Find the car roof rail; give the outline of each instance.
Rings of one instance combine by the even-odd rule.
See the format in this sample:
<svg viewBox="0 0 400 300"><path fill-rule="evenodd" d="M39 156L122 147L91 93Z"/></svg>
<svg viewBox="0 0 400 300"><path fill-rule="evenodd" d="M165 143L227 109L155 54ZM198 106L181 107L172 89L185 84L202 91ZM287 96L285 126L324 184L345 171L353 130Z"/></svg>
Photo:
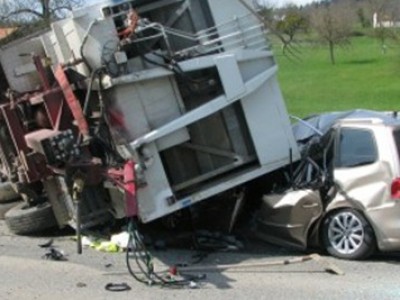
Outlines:
<svg viewBox="0 0 400 300"><path fill-rule="evenodd" d="M382 124L385 122L381 119L377 118L348 118L346 119L342 119L338 121L338 123L343 124Z"/></svg>

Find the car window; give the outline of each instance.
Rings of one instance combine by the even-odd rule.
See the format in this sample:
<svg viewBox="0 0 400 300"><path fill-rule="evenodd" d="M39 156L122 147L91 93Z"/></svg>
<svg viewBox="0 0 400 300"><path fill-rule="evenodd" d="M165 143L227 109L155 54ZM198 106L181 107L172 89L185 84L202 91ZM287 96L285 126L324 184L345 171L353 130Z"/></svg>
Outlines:
<svg viewBox="0 0 400 300"><path fill-rule="evenodd" d="M336 167L351 167L360 166L372 163L377 160L377 151L374 137L371 131L366 130L362 129L350 128L342 128L339 134L340 134L339 138L336 159L335 162Z"/></svg>
<svg viewBox="0 0 400 300"><path fill-rule="evenodd" d="M397 129L393 131L394 140L396 145L396 147L399 159L400 161L400 129Z"/></svg>

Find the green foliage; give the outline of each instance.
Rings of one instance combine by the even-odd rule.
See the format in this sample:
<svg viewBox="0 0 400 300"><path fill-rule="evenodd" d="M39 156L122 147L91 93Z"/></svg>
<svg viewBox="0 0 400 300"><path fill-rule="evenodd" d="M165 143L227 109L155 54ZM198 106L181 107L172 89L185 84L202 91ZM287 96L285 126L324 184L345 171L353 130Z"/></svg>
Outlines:
<svg viewBox="0 0 400 300"><path fill-rule="evenodd" d="M276 26L276 30L282 33L282 34L286 34L289 38L289 40L293 40L295 34L300 31L307 31L309 26L309 22L307 18L298 12L296 11L289 11L282 20L277 21Z"/></svg>
<svg viewBox="0 0 400 300"><path fill-rule="evenodd" d="M381 45L372 37L352 37L352 46L345 48L337 48L337 54L338 60L336 65L329 64L326 48L315 44L303 43L301 47L301 61L293 61L275 51L280 69L279 74L279 81L290 113L302 117L315 113L360 108L382 110L400 110L400 47L395 45L389 45L386 54L382 54Z"/></svg>
<svg viewBox="0 0 400 300"><path fill-rule="evenodd" d="M274 14L275 12L273 8L265 6L265 7L262 8L259 13L264 19L268 24L272 24L272 23L274 20Z"/></svg>
<svg viewBox="0 0 400 300"><path fill-rule="evenodd" d="M367 16L363 8L361 7L359 7L356 12L357 16L358 19L362 28L370 28L372 26L370 18Z"/></svg>

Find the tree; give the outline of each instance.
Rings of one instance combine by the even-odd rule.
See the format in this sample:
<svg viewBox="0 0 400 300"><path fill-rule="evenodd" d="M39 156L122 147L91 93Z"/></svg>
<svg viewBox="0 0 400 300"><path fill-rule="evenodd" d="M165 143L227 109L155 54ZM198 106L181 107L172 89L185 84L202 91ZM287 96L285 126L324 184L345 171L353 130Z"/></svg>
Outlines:
<svg viewBox="0 0 400 300"><path fill-rule="evenodd" d="M293 5L289 5L281 9L277 9L272 6L268 6L267 2L264 2L260 10L260 15L262 16L264 24L268 28L269 32L278 38L282 43L282 50L283 54L289 54L292 56L296 57L298 52L296 48L293 44L295 35L301 31L307 31L309 26L309 22L307 18L301 11L299 7Z"/></svg>
<svg viewBox="0 0 400 300"><path fill-rule="evenodd" d="M386 46L387 40L398 40L399 38L398 29L394 26L390 26L390 23L398 22L400 15L400 5L397 0L368 0L370 7L371 13L374 17L374 27L372 33L373 37L379 40L382 48L382 52L385 53L387 45Z"/></svg>
<svg viewBox="0 0 400 300"><path fill-rule="evenodd" d="M362 28L367 28L371 27L371 22L370 18L366 16L366 12L364 7L360 5L357 9L356 13L357 13L358 20Z"/></svg>
<svg viewBox="0 0 400 300"><path fill-rule="evenodd" d="M275 30L281 37L284 41L282 49L284 53L288 46L292 45L296 34L302 31L306 32L309 27L309 22L308 18L304 15L298 7L294 6L289 6L283 10L284 14L283 17L274 23Z"/></svg>
<svg viewBox="0 0 400 300"><path fill-rule="evenodd" d="M0 7L0 19L4 22L23 24L41 21L49 25L51 21L64 17L67 11L70 11L74 8L82 4L84 0L13 0L2 0L2 3Z"/></svg>
<svg viewBox="0 0 400 300"><path fill-rule="evenodd" d="M343 3L334 4L326 3L314 9L311 15L311 23L317 34L320 41L325 43L328 45L331 63L335 65L335 47L351 43L350 42L350 37L353 29L354 17L353 11L347 4Z"/></svg>

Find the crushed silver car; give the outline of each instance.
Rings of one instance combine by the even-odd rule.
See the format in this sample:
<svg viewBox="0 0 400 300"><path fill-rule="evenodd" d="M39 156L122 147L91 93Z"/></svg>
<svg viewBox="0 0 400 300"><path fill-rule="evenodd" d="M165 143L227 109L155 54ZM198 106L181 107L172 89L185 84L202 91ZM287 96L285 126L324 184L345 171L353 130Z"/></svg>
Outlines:
<svg viewBox="0 0 400 300"><path fill-rule="evenodd" d="M264 196L261 207L256 216L257 234L267 241L298 247L302 249L315 245L323 246L330 255L346 259L364 259L373 253L376 249L380 251L400 251L400 120L393 114L362 110L325 114L312 117L301 121L294 125L294 133L299 144L303 149L303 164L292 166L288 172L287 188Z"/></svg>

